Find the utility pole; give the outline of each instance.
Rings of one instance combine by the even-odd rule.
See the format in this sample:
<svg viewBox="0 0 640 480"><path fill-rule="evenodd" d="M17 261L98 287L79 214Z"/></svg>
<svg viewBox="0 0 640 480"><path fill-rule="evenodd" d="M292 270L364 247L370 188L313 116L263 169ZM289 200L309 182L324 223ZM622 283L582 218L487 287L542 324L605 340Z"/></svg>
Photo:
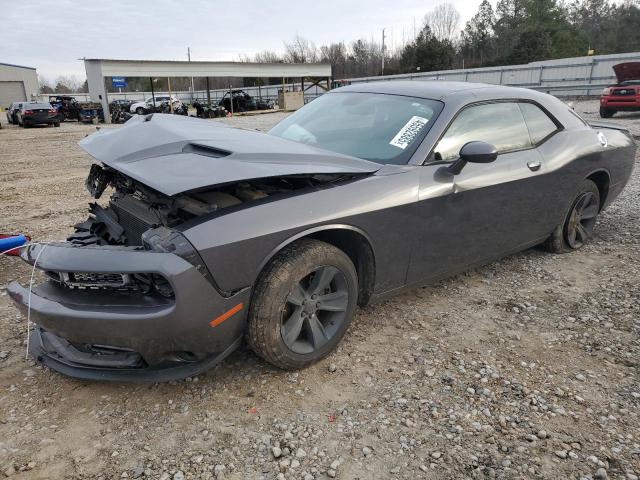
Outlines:
<svg viewBox="0 0 640 480"><path fill-rule="evenodd" d="M194 78L192 75L191 80L191 101L193 104L194 96ZM191 62L190 49L190 47L187 48L188 61Z"/></svg>
<svg viewBox="0 0 640 480"><path fill-rule="evenodd" d="M385 59L385 30L383 27L382 32L382 51L381 70L381 75L384 75Z"/></svg>

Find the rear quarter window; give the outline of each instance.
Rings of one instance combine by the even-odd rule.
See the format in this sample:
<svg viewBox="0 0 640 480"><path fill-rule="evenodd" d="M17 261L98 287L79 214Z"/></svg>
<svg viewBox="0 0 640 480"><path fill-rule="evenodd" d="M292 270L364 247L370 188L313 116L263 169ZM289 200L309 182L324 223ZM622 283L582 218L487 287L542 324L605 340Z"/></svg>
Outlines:
<svg viewBox="0 0 640 480"><path fill-rule="evenodd" d="M523 102L519 104L521 110L530 135L532 144L536 145L559 129L556 123L539 107L532 103L525 103Z"/></svg>

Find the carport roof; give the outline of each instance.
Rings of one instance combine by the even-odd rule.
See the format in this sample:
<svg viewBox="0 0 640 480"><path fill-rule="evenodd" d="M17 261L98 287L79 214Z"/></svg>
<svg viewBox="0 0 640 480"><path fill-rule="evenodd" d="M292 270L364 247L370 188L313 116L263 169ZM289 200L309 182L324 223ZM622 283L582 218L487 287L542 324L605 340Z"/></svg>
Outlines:
<svg viewBox="0 0 640 480"><path fill-rule="evenodd" d="M280 63L266 63L215 61L192 61L160 60L138 60L104 59L96 59L83 59L86 64L99 65L103 76L147 77L157 76L174 77L180 76L209 77L282 77L290 78L299 77L331 77L331 65L327 63L294 64Z"/></svg>

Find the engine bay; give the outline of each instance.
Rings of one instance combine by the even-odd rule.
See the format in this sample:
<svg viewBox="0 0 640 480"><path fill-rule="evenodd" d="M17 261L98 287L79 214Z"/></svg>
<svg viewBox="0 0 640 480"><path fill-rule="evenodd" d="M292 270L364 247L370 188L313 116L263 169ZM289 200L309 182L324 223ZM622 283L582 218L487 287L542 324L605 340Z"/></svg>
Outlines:
<svg viewBox="0 0 640 480"><path fill-rule="evenodd" d="M214 213L219 211L276 196L289 194L293 192L325 187L354 177L354 175L334 174L299 175L281 177L273 177L251 180L168 196L156 191L110 167L94 164L85 183L88 190L94 199L99 199L108 188L113 189L108 204L105 208L96 202L90 204L89 209L90 215L88 219L75 225L75 232L67 240L76 246L95 245L112 245L143 246L142 235L150 229L161 227L172 228L194 218Z"/></svg>

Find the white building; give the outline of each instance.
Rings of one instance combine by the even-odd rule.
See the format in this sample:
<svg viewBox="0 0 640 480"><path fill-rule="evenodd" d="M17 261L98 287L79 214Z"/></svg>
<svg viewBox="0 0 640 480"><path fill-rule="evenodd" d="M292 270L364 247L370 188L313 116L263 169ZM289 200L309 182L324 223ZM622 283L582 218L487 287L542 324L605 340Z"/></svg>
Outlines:
<svg viewBox="0 0 640 480"><path fill-rule="evenodd" d="M0 63L0 107L7 108L12 102L19 101L26 101L34 99L38 95L39 88L36 70L35 68L15 65L10 64Z"/></svg>

